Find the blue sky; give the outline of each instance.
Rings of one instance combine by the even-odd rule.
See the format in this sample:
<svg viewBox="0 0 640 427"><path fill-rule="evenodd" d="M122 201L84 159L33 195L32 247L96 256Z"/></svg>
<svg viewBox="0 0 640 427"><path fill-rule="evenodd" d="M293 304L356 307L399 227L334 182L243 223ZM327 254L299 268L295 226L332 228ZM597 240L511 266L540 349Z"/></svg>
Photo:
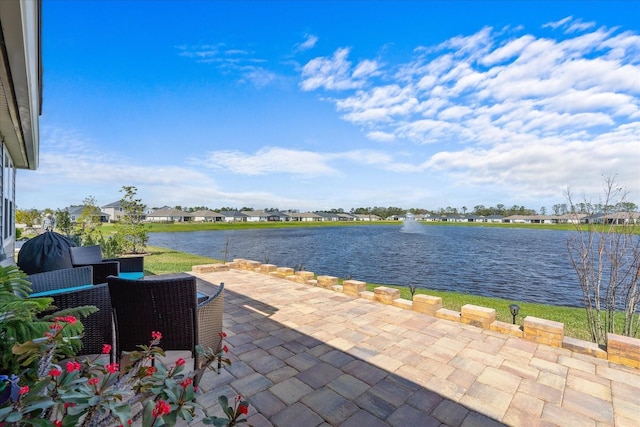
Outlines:
<svg viewBox="0 0 640 427"><path fill-rule="evenodd" d="M597 203L604 176L617 175L618 182L629 191L629 200L640 205L640 20L640 1L529 2L437 1L316 1L43 1L44 104L41 119L40 165L37 171L18 171L17 208L63 208L93 196L100 206L121 199L121 186L133 185L149 208L165 205L297 209L302 211L381 206L430 209L504 205L538 209L565 202L566 189Z"/></svg>

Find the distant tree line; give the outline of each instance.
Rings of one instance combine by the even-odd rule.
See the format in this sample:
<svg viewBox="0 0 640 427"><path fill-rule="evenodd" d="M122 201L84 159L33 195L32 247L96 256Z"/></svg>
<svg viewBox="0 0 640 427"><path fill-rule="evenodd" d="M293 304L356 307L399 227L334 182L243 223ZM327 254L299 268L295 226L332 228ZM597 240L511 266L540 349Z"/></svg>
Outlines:
<svg viewBox="0 0 640 427"><path fill-rule="evenodd" d="M475 205L471 211L465 205L460 208L449 206L432 210L421 208L414 208L406 209L398 207L382 207L378 206L353 208L348 213L367 215L376 215L382 218L388 218L396 215L401 216L410 213L416 215L424 214L437 215L476 215L480 216L497 215L507 216L514 215L533 215L537 214L546 215L562 215L570 213L576 213L587 214L595 212L638 212L638 205L632 202L621 202L609 205L580 202L572 206L566 203L554 204L549 211L544 205L538 211L522 206L514 205L510 207L500 204L493 206ZM29 210L16 210L16 221L31 226L40 219L43 213L55 213L50 209L45 209L42 213L35 209ZM215 212L230 211L255 211L253 207L244 206L240 208L226 206L218 208L211 208L204 206L185 207L178 205L173 208L187 212L195 212L201 210L210 210ZM331 213L345 213L344 208L332 208L324 211ZM262 209L266 212L277 212L281 210L276 207ZM288 212L298 212L299 210L288 210ZM97 209L94 201L93 206ZM59 215L60 211L54 212Z"/></svg>

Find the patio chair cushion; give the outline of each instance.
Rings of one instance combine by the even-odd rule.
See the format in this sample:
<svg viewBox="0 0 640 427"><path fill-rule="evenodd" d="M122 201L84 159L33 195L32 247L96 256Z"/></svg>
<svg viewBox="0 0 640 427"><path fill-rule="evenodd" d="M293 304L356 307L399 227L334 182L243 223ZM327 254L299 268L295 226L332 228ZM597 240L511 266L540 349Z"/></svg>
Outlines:
<svg viewBox="0 0 640 427"><path fill-rule="evenodd" d="M118 277L130 280L134 280L143 278L144 276L144 272L123 272L121 271L118 276Z"/></svg>
<svg viewBox="0 0 640 427"><path fill-rule="evenodd" d="M33 293L29 296L33 298L36 297L42 297L51 296L65 292L71 292L89 288L93 286L93 284L86 284L88 285L77 286L68 288L64 288L56 289L40 292Z"/></svg>
<svg viewBox="0 0 640 427"><path fill-rule="evenodd" d="M93 283L93 268L89 266L56 270L33 274L26 277L26 280L31 283L31 289L32 293L39 293L47 291L68 288L72 288L82 286Z"/></svg>

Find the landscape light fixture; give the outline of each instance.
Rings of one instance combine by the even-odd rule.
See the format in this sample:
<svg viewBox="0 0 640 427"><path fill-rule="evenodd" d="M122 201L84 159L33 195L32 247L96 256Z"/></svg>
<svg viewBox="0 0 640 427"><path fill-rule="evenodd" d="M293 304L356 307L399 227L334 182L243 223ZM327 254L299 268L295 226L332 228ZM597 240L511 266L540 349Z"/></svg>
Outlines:
<svg viewBox="0 0 640 427"><path fill-rule="evenodd" d="M411 293L412 299L412 301L417 287L416 285L411 284L407 286L409 287Z"/></svg>
<svg viewBox="0 0 640 427"><path fill-rule="evenodd" d="M513 323L515 326L516 322L516 316L518 315L520 307L519 306L515 304L510 304L512 305L509 305L510 312L513 317Z"/></svg>

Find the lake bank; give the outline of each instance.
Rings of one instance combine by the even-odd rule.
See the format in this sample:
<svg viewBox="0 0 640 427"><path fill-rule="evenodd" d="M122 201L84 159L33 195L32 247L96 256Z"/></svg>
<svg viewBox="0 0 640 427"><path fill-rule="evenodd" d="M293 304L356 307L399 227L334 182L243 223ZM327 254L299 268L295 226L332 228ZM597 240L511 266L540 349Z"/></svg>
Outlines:
<svg viewBox="0 0 640 427"><path fill-rule="evenodd" d="M451 310L460 311L462 306L466 304L473 304L496 309L496 319L506 322L512 321L508 306L513 303L520 305L521 309L516 322L521 325L524 318L528 315L564 323L566 336L586 340L590 340L586 319L586 313L584 309L571 307L553 306L543 304L527 303L498 298L484 297L459 293L425 289L417 289L415 294L427 294L443 298L443 307ZM179 271L190 271L193 265L223 262L219 259L194 255L166 248L150 246L148 248L149 255L145 259L145 270L151 274L173 273ZM408 287L399 287L402 298L411 299L411 295ZM373 283L368 283L368 291L379 285ZM317 275L321 275L324 273L318 270Z"/></svg>

